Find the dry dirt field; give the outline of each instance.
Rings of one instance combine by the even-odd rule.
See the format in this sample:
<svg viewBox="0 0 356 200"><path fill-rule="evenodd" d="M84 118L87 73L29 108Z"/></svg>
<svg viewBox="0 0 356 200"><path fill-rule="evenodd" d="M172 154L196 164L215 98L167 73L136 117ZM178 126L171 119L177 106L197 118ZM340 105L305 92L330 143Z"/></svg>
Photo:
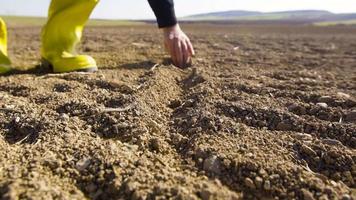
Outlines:
<svg viewBox="0 0 356 200"><path fill-rule="evenodd" d="M161 46L160 34L153 25L87 28L80 51L95 57L101 68L101 72L90 74L79 73L59 74L47 74L39 71L0 77L0 199L181 199L306 199L334 199L350 200L356 197L356 29L348 27L258 26L246 25L240 26L224 25L193 24L184 26L195 45L197 54L190 69L178 69L169 64ZM25 68L33 67L39 63L40 27L13 27L9 29L10 39L10 54L15 66Z"/></svg>

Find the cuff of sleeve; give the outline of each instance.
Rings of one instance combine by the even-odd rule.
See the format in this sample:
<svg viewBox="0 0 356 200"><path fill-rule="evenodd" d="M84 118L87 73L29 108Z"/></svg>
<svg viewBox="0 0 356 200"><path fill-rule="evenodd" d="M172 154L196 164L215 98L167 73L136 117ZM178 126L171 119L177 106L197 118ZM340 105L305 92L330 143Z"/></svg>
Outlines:
<svg viewBox="0 0 356 200"><path fill-rule="evenodd" d="M161 16L163 17L158 17L157 19L158 27L160 28L164 28L173 26L177 24L177 19L176 17L174 8L169 8L171 9L165 9Z"/></svg>

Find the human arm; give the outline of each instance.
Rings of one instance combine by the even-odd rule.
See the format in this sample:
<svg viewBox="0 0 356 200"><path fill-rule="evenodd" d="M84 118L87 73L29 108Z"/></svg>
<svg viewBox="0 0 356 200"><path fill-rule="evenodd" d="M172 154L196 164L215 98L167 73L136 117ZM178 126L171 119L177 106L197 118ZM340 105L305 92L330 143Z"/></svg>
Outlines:
<svg viewBox="0 0 356 200"><path fill-rule="evenodd" d="M171 56L173 62L176 66L180 67L184 67L190 62L191 56L195 55L194 49L190 41L186 34L182 31L177 21L174 8L174 4L173 0L148 0L151 7L155 14L157 19L158 27L162 30L164 38L164 42L166 49Z"/></svg>

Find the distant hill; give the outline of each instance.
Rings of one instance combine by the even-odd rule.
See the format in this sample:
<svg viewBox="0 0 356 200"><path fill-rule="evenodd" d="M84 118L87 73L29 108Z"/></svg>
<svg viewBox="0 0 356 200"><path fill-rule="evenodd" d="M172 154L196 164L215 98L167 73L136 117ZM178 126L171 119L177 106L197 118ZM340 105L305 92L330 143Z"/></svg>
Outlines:
<svg viewBox="0 0 356 200"><path fill-rule="evenodd" d="M342 23L347 21L348 23L356 21L356 13L344 14L336 14L328 11L320 10L299 10L293 11L271 12L260 12L252 11L236 10L231 11L217 12L210 13L206 13L189 16L183 18L183 20L192 21L221 21L230 20L247 21L251 21L255 20L258 21L262 20L275 21L303 21L311 23L320 23L335 22Z"/></svg>

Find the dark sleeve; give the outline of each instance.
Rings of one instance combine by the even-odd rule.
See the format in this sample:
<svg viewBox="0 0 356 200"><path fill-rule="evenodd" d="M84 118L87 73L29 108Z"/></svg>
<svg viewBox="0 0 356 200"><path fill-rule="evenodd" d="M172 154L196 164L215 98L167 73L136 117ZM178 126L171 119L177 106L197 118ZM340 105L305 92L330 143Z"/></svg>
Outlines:
<svg viewBox="0 0 356 200"><path fill-rule="evenodd" d="M173 0L148 0L149 3L157 19L157 21L159 28L161 28L173 26L177 24L177 19L175 13Z"/></svg>

